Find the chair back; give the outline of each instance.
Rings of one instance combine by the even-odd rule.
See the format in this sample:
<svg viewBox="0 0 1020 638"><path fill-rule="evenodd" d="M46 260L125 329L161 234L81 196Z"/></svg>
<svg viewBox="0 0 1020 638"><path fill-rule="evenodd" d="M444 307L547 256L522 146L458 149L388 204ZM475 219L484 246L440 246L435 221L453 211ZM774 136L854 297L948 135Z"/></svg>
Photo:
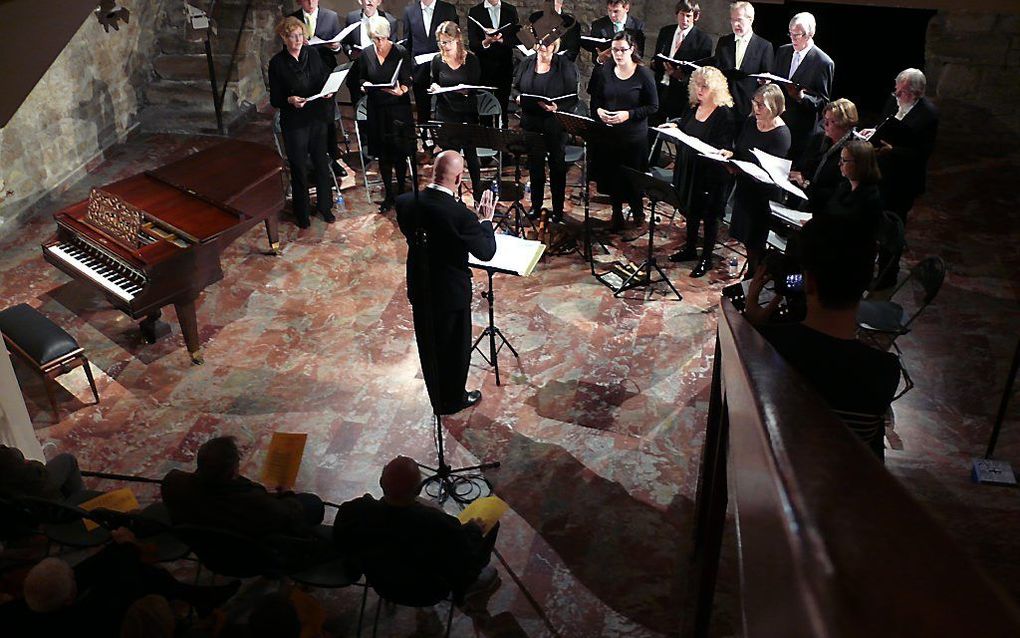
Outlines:
<svg viewBox="0 0 1020 638"><path fill-rule="evenodd" d="M245 578L260 576L274 577L284 574L283 563L280 554L268 545L257 539L226 529L196 525L179 525L172 528L172 533L184 543L189 546L202 564L215 573L228 577Z"/></svg>
<svg viewBox="0 0 1020 638"><path fill-rule="evenodd" d="M479 117L499 118L502 114L501 106L498 100L491 92L484 90L478 90L476 96L478 107L478 113Z"/></svg>
<svg viewBox="0 0 1020 638"><path fill-rule="evenodd" d="M917 278L924 290L924 305L931 304L938 293L944 281L946 268L944 261L939 257L935 256L930 256L921 261L911 269L911 275Z"/></svg>
<svg viewBox="0 0 1020 638"><path fill-rule="evenodd" d="M906 248L905 233L905 229L903 221L894 211L882 211L882 220L879 231L878 240L879 246L887 251L896 254L900 254Z"/></svg>
<svg viewBox="0 0 1020 638"><path fill-rule="evenodd" d="M355 117L356 121L360 122L364 122L368 120L367 111L367 97L362 97L357 103L355 109Z"/></svg>
<svg viewBox="0 0 1020 638"><path fill-rule="evenodd" d="M447 575L450 566L443 564L440 554L441 548L429 546L418 537L416 531L394 525L379 534L370 542L362 543L357 553L357 558L368 583L380 596L392 602L405 606L424 607L434 605L451 595L452 585Z"/></svg>

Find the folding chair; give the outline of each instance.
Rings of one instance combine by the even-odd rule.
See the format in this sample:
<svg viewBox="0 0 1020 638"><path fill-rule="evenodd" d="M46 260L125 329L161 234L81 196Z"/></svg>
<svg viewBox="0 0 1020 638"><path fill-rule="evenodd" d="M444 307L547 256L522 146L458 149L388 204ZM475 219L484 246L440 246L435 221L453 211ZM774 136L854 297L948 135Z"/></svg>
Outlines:
<svg viewBox="0 0 1020 638"><path fill-rule="evenodd" d="M359 157L361 162L364 186L368 192L372 187L383 185L381 177L377 180L369 181L367 166L370 161L377 159L369 154L365 140L360 131L360 123L367 122L368 117L367 112L367 97L362 97L357 103L355 109L355 136L357 137L359 146Z"/></svg>
<svg viewBox="0 0 1020 638"><path fill-rule="evenodd" d="M274 133L273 138L278 154L284 162L284 169L287 175L286 184L286 195L289 200L293 195L291 187L290 166L285 149L280 121L280 113L278 109L274 115L273 126ZM307 166L307 173L309 177L309 197L317 196L315 182L316 184L314 169L310 158L306 158ZM329 175L336 193L340 194L340 188L335 176L331 170L329 170ZM327 156L327 163L332 163L332 159ZM334 197L332 193L330 195L332 201Z"/></svg>

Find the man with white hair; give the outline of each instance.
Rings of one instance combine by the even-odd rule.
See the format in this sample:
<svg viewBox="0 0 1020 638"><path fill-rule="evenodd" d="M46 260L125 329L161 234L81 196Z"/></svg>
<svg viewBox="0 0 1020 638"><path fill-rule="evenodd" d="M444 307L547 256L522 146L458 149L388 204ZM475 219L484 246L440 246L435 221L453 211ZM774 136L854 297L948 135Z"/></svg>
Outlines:
<svg viewBox="0 0 1020 638"><path fill-rule="evenodd" d="M752 28L755 15L754 7L749 2L739 1L731 4L729 8L730 22L732 33L719 38L715 51L715 66L724 72L735 69L748 74L771 72L773 66L774 52L772 43L754 33ZM751 114L751 98L758 86L756 79L743 77L742 79L730 79L729 83L736 110L742 120Z"/></svg>
<svg viewBox="0 0 1020 638"><path fill-rule="evenodd" d="M906 223L907 215L917 197L925 192L927 164L934 147L939 123L938 110L925 95L926 79L923 72L913 67L902 71L896 76L894 90L882 113L883 125L878 128L871 140L876 147L882 178L880 186L885 208L894 212ZM883 252L879 255L884 279L877 284L880 289L896 284L899 255Z"/></svg>
<svg viewBox="0 0 1020 638"><path fill-rule="evenodd" d="M834 61L814 43L816 28L815 18L811 13L802 12L794 15L789 24L789 35L791 43L780 47L776 54L772 74L790 79L794 84L783 84L786 91L786 108L783 117L791 133L790 158L799 158L812 134L821 131L821 121L824 108L829 101L834 72Z"/></svg>

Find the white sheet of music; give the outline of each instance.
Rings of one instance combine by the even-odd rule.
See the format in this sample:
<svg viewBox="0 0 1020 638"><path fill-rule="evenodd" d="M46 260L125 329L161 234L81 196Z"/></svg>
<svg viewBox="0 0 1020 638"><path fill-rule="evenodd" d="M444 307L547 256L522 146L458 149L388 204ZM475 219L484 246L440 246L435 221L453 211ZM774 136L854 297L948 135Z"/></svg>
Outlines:
<svg viewBox="0 0 1020 638"><path fill-rule="evenodd" d="M458 85L446 87L439 87L434 90L429 89L428 93L434 95L457 91L484 90L495 91L497 87L464 84L458 84Z"/></svg>
<svg viewBox="0 0 1020 638"><path fill-rule="evenodd" d="M781 188L805 200L809 199L802 189L790 182L788 177L792 164L791 160L770 155L756 148L750 152L758 159L759 163L769 176L774 183Z"/></svg>
<svg viewBox="0 0 1020 638"><path fill-rule="evenodd" d="M361 22L359 21L347 26L335 36L328 40L324 40L314 35L308 40L308 44L311 45L330 44L339 42L349 34L355 30L361 27Z"/></svg>
<svg viewBox="0 0 1020 638"><path fill-rule="evenodd" d="M747 174L757 180L763 183L773 185L775 184L766 171L756 164L744 160L730 159L730 163L734 164Z"/></svg>
<svg viewBox="0 0 1020 638"><path fill-rule="evenodd" d="M414 57L414 64L416 66L431 62L431 61L435 56L440 55L440 52L433 52L419 55Z"/></svg>
<svg viewBox="0 0 1020 638"><path fill-rule="evenodd" d="M801 227L812 218L812 213L788 208L774 201L770 201L769 204L772 214L786 222L796 226Z"/></svg>
<svg viewBox="0 0 1020 638"><path fill-rule="evenodd" d="M721 154L720 150L704 142L697 138L685 133L677 127L652 127L658 132L664 135L675 139L683 143L698 152L707 156L716 156L723 161L725 161Z"/></svg>
<svg viewBox="0 0 1020 638"><path fill-rule="evenodd" d="M332 93L336 93L342 85L350 70L350 68L332 72L321 90L321 92L306 99L310 101L320 98Z"/></svg>
<svg viewBox="0 0 1020 638"><path fill-rule="evenodd" d="M502 234L496 234L496 253L490 261L482 261L469 254L469 262L471 266L498 271L521 276L530 276L546 248L542 242L524 239L510 235Z"/></svg>
<svg viewBox="0 0 1020 638"><path fill-rule="evenodd" d="M796 83L787 78L775 75L771 73L764 72L762 73L749 74L749 77L759 78L762 79L769 80L773 82L785 84L794 84Z"/></svg>

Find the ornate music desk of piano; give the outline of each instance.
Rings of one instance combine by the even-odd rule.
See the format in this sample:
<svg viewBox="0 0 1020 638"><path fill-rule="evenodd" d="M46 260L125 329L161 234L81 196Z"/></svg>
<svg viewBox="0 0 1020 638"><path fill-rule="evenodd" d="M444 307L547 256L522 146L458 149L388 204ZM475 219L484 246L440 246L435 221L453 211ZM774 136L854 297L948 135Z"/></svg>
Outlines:
<svg viewBox="0 0 1020 638"><path fill-rule="evenodd" d="M114 306L140 322L142 333L148 343L156 341L156 324L164 306L173 303L192 362L202 364L195 303L202 290L223 277L219 256L233 241L260 222L264 222L273 252L279 254L278 217L284 203L281 160L276 152L256 143L228 140L161 168L136 175L92 191L90 198L55 213L57 236L43 245L43 258L70 276L98 288Z"/></svg>

